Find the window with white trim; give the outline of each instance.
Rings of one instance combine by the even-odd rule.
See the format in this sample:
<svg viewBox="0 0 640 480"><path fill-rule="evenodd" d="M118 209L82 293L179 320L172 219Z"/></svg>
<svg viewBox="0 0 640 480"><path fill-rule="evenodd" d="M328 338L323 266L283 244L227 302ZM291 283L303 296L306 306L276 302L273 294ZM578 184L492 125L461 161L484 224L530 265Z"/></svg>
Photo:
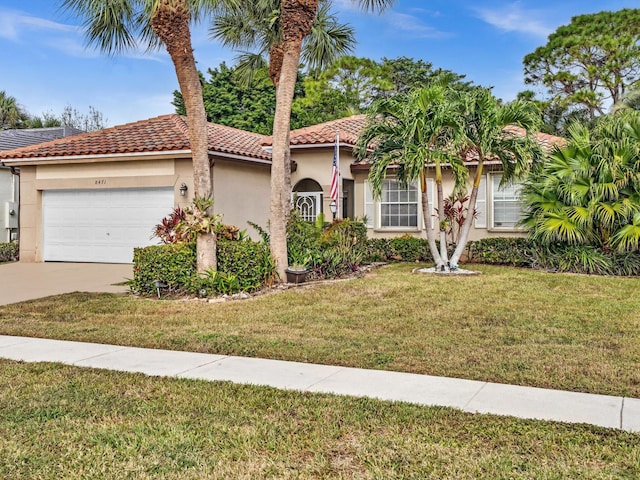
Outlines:
<svg viewBox="0 0 640 480"><path fill-rule="evenodd" d="M380 225L382 228L389 227L418 227L418 206L419 190L413 183L403 188L397 180L391 179L384 179L382 186L382 191L380 203Z"/></svg>
<svg viewBox="0 0 640 480"><path fill-rule="evenodd" d="M491 175L492 195L492 228L501 228L514 229L521 218L522 214L520 199L520 185L512 184L507 184L501 187L500 183L502 179L502 174Z"/></svg>

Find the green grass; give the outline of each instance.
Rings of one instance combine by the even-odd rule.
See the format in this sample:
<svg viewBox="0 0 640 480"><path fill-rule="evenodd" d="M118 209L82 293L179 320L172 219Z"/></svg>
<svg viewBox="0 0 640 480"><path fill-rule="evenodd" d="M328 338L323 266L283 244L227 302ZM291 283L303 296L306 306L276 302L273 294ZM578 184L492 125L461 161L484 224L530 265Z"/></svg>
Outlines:
<svg viewBox="0 0 640 480"><path fill-rule="evenodd" d="M477 276L430 276L410 273L416 265L398 264L376 270L363 278L295 289L242 301L210 304L201 302L165 301L108 295L74 294L0 307L0 334L21 335L259 357L420 373L587 392L640 397L640 279L544 273L530 270L484 266L473 266L483 273Z"/></svg>
<svg viewBox="0 0 640 480"><path fill-rule="evenodd" d="M0 479L112 479L116 478L229 479L291 478L302 479L444 479L568 479L634 479L640 477L640 435L581 425L571 425L467 414L449 409L420 407L407 404L281 391L269 388L161 378L77 368L55 364L29 364L0 360Z"/></svg>

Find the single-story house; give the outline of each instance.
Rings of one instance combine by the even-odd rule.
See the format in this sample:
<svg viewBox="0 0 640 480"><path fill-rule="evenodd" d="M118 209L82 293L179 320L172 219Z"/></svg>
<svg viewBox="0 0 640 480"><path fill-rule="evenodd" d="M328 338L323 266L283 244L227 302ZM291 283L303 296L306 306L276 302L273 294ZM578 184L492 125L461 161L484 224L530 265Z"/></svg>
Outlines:
<svg viewBox="0 0 640 480"><path fill-rule="evenodd" d="M27 262L60 261L131 263L133 247L158 243L151 236L152 228L176 206L184 207L192 201L193 181L186 118L172 114L1 153L0 159L6 166L19 168L21 196L20 231L20 259ZM293 198L305 218L313 221L320 212L331 219L329 194L334 153L338 134L340 189L338 217L366 218L370 237L411 234L424 237L418 187L413 184L404 190L393 178L386 179L381 199L374 199L367 183L368 165L354 160L353 147L367 117L358 115L292 131L290 136L291 146ZM209 157L213 166L214 210L223 215L222 222L244 229L249 221L268 227L271 153L269 137L221 125L209 124ZM499 189L500 172L497 165L488 165L477 207L479 214L470 237L517 235L518 201L516 188ZM548 148L560 138L539 134L539 141ZM447 175L445 189L452 189L453 178Z"/></svg>
<svg viewBox="0 0 640 480"><path fill-rule="evenodd" d="M0 242L6 242L17 240L18 236L19 201L19 182L16 169L0 165ZM0 131L0 151L15 149L77 134L84 132L81 130L66 126L56 127L25 129L10 129Z"/></svg>

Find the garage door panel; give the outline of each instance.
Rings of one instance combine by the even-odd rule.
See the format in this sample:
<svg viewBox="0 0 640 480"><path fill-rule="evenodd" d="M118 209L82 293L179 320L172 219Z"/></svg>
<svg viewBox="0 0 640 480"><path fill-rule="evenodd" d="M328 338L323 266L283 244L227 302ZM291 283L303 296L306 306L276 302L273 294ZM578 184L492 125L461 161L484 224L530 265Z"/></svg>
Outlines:
<svg viewBox="0 0 640 480"><path fill-rule="evenodd" d="M133 259L133 248L160 243L155 239L151 238L153 227L173 209L173 188L131 189L77 190L43 191L43 260L48 261L67 261L113 263L131 263Z"/></svg>

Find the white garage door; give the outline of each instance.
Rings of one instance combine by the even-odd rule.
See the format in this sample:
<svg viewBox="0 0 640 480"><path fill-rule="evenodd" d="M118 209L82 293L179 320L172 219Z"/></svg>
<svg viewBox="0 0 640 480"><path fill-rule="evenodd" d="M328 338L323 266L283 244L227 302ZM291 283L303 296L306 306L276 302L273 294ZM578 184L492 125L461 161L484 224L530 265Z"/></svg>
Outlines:
<svg viewBox="0 0 640 480"><path fill-rule="evenodd" d="M54 261L113 263L133 263L133 248L157 244L159 239L151 239L153 227L172 211L174 204L173 188L163 188L110 189L92 190L43 190L42 204L43 216L43 261Z"/></svg>

